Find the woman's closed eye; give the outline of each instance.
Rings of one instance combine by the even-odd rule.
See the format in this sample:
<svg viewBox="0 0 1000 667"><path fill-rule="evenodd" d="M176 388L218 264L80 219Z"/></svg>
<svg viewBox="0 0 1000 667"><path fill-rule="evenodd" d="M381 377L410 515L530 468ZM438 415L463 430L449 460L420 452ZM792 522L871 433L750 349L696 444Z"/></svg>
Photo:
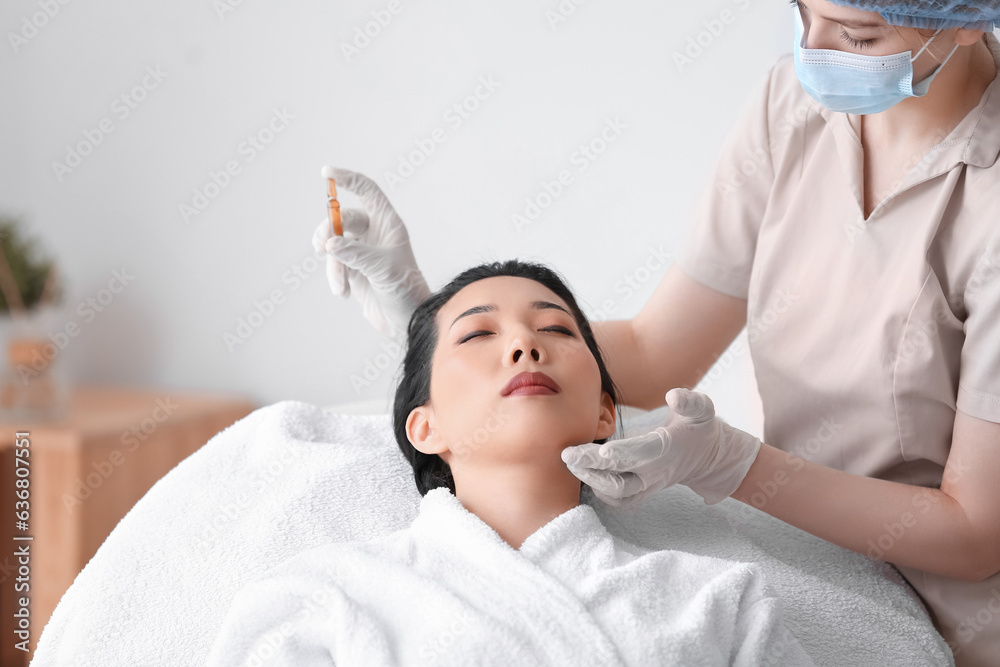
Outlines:
<svg viewBox="0 0 1000 667"><path fill-rule="evenodd" d="M840 36L842 41L855 48L866 49L871 48L876 40L874 38L863 40L859 40L852 37L845 31L841 30Z"/></svg>
<svg viewBox="0 0 1000 667"><path fill-rule="evenodd" d="M463 336L458 342L458 344L462 344L472 339L483 336L491 335L495 332L484 330L478 330L469 333Z"/></svg>
<svg viewBox="0 0 1000 667"><path fill-rule="evenodd" d="M569 328L561 325L551 325L539 329L539 331L545 332L558 333L575 338L576 334ZM484 330L476 330L466 334L459 339L458 344L462 344L475 338L494 335L494 331Z"/></svg>
<svg viewBox="0 0 1000 667"><path fill-rule="evenodd" d="M840 39L851 47L861 49L870 49L877 40L877 38L857 39L853 37L841 27L840 35ZM800 8L809 13L809 8L795 0L789 0L789 4L794 8Z"/></svg>

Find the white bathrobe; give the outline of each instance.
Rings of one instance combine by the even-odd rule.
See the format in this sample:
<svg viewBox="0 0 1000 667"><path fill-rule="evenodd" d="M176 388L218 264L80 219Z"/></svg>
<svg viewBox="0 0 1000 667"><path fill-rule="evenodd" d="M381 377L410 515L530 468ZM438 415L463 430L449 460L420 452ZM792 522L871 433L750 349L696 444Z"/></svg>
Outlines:
<svg viewBox="0 0 1000 667"><path fill-rule="evenodd" d="M590 505L582 504L561 514L531 534L516 551L445 488L437 488L424 495L418 516L409 528L370 541L324 545L300 553L253 580L236 595L207 660L210 666L277 665L775 665L813 665L783 623L780 600L766 594L761 577L745 564L675 551L650 551L610 535Z"/></svg>

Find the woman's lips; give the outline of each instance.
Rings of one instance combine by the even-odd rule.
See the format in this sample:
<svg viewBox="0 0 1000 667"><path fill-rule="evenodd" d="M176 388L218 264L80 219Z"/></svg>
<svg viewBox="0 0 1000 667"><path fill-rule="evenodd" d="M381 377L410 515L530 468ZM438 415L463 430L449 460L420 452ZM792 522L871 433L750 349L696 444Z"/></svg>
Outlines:
<svg viewBox="0 0 1000 667"><path fill-rule="evenodd" d="M501 391L501 396L518 395L548 395L560 393L561 389L557 382L542 372L522 372L509 380Z"/></svg>

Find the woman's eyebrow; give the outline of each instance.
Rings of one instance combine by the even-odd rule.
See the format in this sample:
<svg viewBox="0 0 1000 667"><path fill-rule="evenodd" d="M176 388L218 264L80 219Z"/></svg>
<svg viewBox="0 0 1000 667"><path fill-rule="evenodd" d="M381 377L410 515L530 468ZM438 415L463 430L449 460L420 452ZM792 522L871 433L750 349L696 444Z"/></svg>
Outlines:
<svg viewBox="0 0 1000 667"><path fill-rule="evenodd" d="M497 311L498 307L494 304L485 304L470 308L456 317L449 329L453 327L460 319L471 315ZM540 300L536 300L531 303L531 307L536 310L553 309L560 310L572 317L572 314L565 308L552 302Z"/></svg>
<svg viewBox="0 0 1000 667"><path fill-rule="evenodd" d="M498 310L498 307L494 304L487 304L473 307L467 310L455 318L455 319L449 329L452 328L457 321L463 318L471 315L489 312L493 312Z"/></svg>
<svg viewBox="0 0 1000 667"><path fill-rule="evenodd" d="M831 19L832 20L840 25L852 28L876 28L885 27L886 23L881 23L849 20Z"/></svg>
<svg viewBox="0 0 1000 667"><path fill-rule="evenodd" d="M567 309L557 304L551 302L538 300L540 301L533 301L531 305L533 309L541 310L548 309L557 309L562 311L568 315L573 316Z"/></svg>

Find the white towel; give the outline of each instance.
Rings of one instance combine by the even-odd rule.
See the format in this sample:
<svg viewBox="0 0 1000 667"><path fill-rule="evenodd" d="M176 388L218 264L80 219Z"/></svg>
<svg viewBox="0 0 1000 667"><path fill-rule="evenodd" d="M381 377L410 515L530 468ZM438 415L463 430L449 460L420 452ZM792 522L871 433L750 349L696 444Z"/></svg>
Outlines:
<svg viewBox="0 0 1000 667"><path fill-rule="evenodd" d="M418 516L409 528L370 541L319 546L278 565L238 593L208 660L209 667L321 665L581 665L784 666L813 665L782 622L780 601L765 594L760 576L748 565L669 550L649 551L610 536L591 507L582 504L561 514L532 534L515 551L488 525L467 510L448 489L437 488L423 498Z"/></svg>
<svg viewBox="0 0 1000 667"><path fill-rule="evenodd" d="M388 416L361 417L330 414L312 405L287 401L261 408L222 432L156 483L122 520L63 597L42 634L31 667L109 665L203 665L236 594L247 583L293 555L327 543L369 539L407 528L415 518L421 503L410 469L393 439ZM635 510L609 508L584 495L611 534L646 548L679 550L752 564L784 604L787 625L817 665L953 665L949 651L919 603L877 563L811 536L731 499L710 507L683 486L657 493Z"/></svg>

